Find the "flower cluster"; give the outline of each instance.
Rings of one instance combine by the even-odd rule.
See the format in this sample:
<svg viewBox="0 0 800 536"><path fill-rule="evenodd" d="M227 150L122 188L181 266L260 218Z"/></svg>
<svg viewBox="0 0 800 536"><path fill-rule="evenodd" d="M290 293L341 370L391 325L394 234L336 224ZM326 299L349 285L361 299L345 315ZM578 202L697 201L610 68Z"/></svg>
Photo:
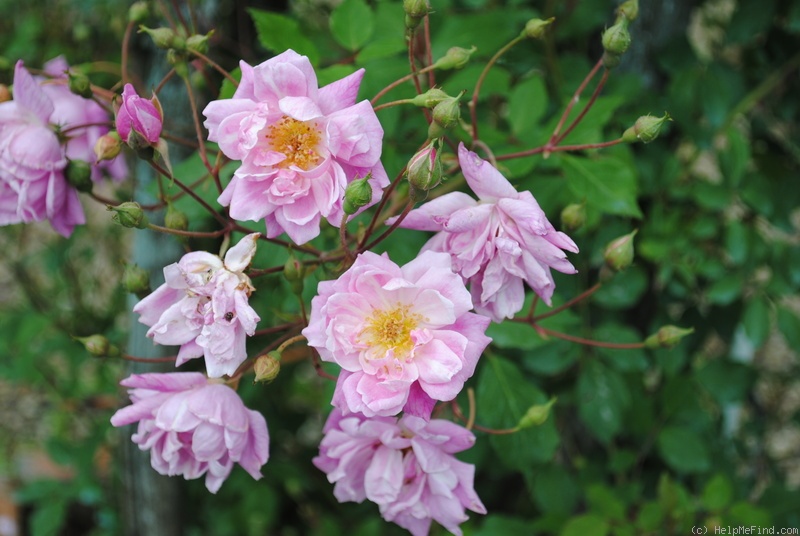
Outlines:
<svg viewBox="0 0 800 536"><path fill-rule="evenodd" d="M194 479L206 475L205 484L210 492L216 493L229 474L234 463L238 463L256 480L261 478L260 468L267 462L269 455L269 437L265 419L260 413L246 408L234 390L224 384L211 382L201 373L182 373L133 375L121 381L121 385L130 388L129 394L132 404L117 411L111 418L111 424L118 427L138 422L138 429L131 439L143 450L150 450L151 466L162 475L182 475L187 479Z"/></svg>
<svg viewBox="0 0 800 536"><path fill-rule="evenodd" d="M320 455L313 460L314 464L328 475L328 480L334 484L334 494L340 502L369 500L378 504L382 517L407 529L415 536L425 536L434 520L457 536L462 534L459 525L468 519L465 509L485 515L486 510L473 488L474 467L456 459L453 454L466 450L474 444L475 438L471 432L451 422L437 419L428 420L412 415L405 415L399 419L391 417L379 417L368 419L358 414L344 415L334 408L324 428L324 437L320 445Z"/></svg>
<svg viewBox="0 0 800 536"><path fill-rule="evenodd" d="M369 176L373 194L371 205L379 200L381 189L388 185L388 179L380 161L383 131L369 101L355 102L364 70L360 70L347 77L319 89L316 76L308 58L290 50L254 67L241 61L242 79L232 99L212 101L204 111L210 141L218 142L222 152L229 158L243 162L218 200L223 206L230 206L230 216L238 220L266 221L267 237L272 238L284 232L297 244L302 244L319 235L321 217L338 227L343 217L342 202L346 186L357 178Z"/></svg>
<svg viewBox="0 0 800 536"><path fill-rule="evenodd" d="M46 71L56 76L53 80L35 79L24 67L22 61L17 62L14 73L14 100L0 103L0 225L48 220L55 230L68 237L76 226L86 221L76 190L66 181L65 170L69 159L93 160L92 148L96 140L109 129L96 124L108 121L109 117L97 103L72 94L62 80L67 66L63 59L58 58L48 64ZM120 159L113 162L105 162L93 168L92 177L99 180L102 167L115 178L122 178L126 172L124 162ZM57 131L63 132L64 144Z"/></svg>
<svg viewBox="0 0 800 536"><path fill-rule="evenodd" d="M451 256L453 269L469 283L476 311L498 322L514 316L522 307L524 299L523 280L549 305L555 286L549 268L565 273L577 273L562 250L578 253L578 247L566 234L556 231L530 192L518 192L496 168L465 147L462 142L458 151L459 162L468 185L478 197L479 202L464 193L454 192L442 196L410 212L400 225L405 228L438 232L422 249L445 252Z"/></svg>
<svg viewBox="0 0 800 536"><path fill-rule="evenodd" d="M245 237L225 254L224 261L215 255L201 251L188 253L178 262L164 268L165 283L138 303L133 310L140 315L140 322L151 327L146 334L159 344L181 346L177 358L176 367L190 359L204 356L209 376L233 375L238 367L247 358L245 345L246 335L253 335L259 317L248 303L248 297L254 289L248 276L243 273L254 255L259 232Z"/></svg>

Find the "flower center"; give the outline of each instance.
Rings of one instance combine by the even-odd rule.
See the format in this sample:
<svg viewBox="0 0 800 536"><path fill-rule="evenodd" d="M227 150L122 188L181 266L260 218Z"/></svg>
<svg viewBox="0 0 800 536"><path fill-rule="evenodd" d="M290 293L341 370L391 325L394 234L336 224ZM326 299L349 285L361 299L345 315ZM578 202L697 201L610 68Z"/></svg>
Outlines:
<svg viewBox="0 0 800 536"><path fill-rule="evenodd" d="M317 151L321 136L319 131L313 123L300 121L284 115L280 120L270 126L266 136L273 150L285 155L286 159L279 163L278 167L285 168L291 165L307 170L316 166L322 158Z"/></svg>
<svg viewBox="0 0 800 536"><path fill-rule="evenodd" d="M359 337L359 342L378 348L384 353L392 348L397 356L410 354L415 344L411 338L411 331L417 327L422 318L419 314L412 313L410 305L398 305L391 309L375 311L367 321L366 326L362 331Z"/></svg>

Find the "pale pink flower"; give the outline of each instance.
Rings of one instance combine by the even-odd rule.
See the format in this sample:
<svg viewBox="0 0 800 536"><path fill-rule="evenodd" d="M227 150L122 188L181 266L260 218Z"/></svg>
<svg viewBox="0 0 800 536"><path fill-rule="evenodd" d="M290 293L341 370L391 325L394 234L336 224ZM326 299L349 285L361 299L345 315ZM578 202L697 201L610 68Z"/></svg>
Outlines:
<svg viewBox="0 0 800 536"><path fill-rule="evenodd" d="M438 522L453 534L461 536L460 525L468 519L465 509L484 515L487 511L474 490L474 466L457 460L452 454L469 449L476 439L471 432L449 421L435 419L430 421L411 415L405 415L399 419L383 417L366 418L360 414L344 415L334 408L324 428L325 435L320 445L320 455L312 461L318 468L326 473L330 482L335 484L334 495L340 502L369 500L378 504L382 517L407 529L415 536L427 536L432 521Z"/></svg>
<svg viewBox="0 0 800 536"><path fill-rule="evenodd" d="M92 179L96 182L101 180L104 172L117 181L124 179L127 175L127 168L124 158L119 156L109 161L103 161L95 164L96 158L93 148L98 139L109 132L110 117L108 112L96 102L90 99L86 99L72 93L66 83L69 66L63 57L59 56L45 64L44 70L52 79L39 79L42 89L51 100L54 106L54 112L50 118L50 122L58 126L60 130L66 132L66 156L71 160L82 160L92 164Z"/></svg>
<svg viewBox="0 0 800 536"><path fill-rule="evenodd" d="M478 201L461 192L449 193L433 200L410 212L400 226L406 228L439 232L423 247L423 251L441 251L451 255L453 269L468 282L476 311L498 322L505 318L512 318L522 307L524 299L523 280L549 305L555 286L550 269L570 274L577 272L562 250L578 253L577 245L564 233L556 231L530 192L526 191L518 192L498 170L465 147L462 142L459 146L459 161L467 183L478 197ZM386 221L391 224L394 218Z"/></svg>
<svg viewBox="0 0 800 536"><path fill-rule="evenodd" d="M471 313L472 301L460 277L451 270L449 255L427 251L401 268L387 257L366 252L358 256L352 267L334 281L321 282L313 300L309 324L302 333L325 361L335 362L342 367L333 400L334 405L347 411L364 413L368 417L376 415L386 416L398 414L407 403L424 406L417 398L421 396L443 401L452 400L462 388L465 381L472 376L481 353L491 340L484 334L490 319Z"/></svg>
<svg viewBox="0 0 800 536"><path fill-rule="evenodd" d="M116 115L116 127L122 141L135 149L156 145L159 141L163 125L163 115L160 103L155 95L148 100L139 96L131 84L126 84L124 87L119 108Z"/></svg>
<svg viewBox="0 0 800 536"><path fill-rule="evenodd" d="M367 206L374 204L389 181L380 161L383 130L368 100L355 104L359 86L364 73L363 69L319 89L316 75L308 58L289 50L254 67L240 61L242 79L232 99L212 101L204 111L210 141L217 142L226 157L243 162L218 200L224 206L230 206L230 216L238 220L266 221L267 237L273 238L284 232L297 244L305 243L319 234L321 217L338 227L343 217L342 202L346 186L354 180L371 174L372 200Z"/></svg>
<svg viewBox="0 0 800 536"><path fill-rule="evenodd" d="M131 376L121 381L121 385L131 388L129 394L132 404L117 411L111 418L112 425L118 427L138 422L138 429L131 439L142 450L150 450L152 467L163 476L183 475L185 479L196 479L206 474L205 485L210 492L216 493L231 471L234 463L238 463L256 480L261 478L260 468L267 462L269 455L269 437L265 419L259 412L247 409L235 391L226 385L208 380L202 373L189 372L185 373L154 373Z"/></svg>
<svg viewBox="0 0 800 536"><path fill-rule="evenodd" d="M51 126L55 111L53 101L24 67L22 61L17 61L14 74L14 100L0 103L0 225L48 220L55 230L65 236L69 236L76 225L85 223L85 218L76 190L67 183L63 172L67 162L65 151Z"/></svg>
<svg viewBox="0 0 800 536"><path fill-rule="evenodd" d="M249 295L254 289L248 276L243 273L254 255L259 232L245 237L226 253L224 261L215 255L201 251L188 253L178 262L164 268L165 283L134 306L133 311L140 314L140 322L151 327L146 334L159 344L181 346L176 362L176 367L193 358L204 357L208 376L233 375L238 367L246 358L246 335L252 335L260 318L248 303Z"/></svg>

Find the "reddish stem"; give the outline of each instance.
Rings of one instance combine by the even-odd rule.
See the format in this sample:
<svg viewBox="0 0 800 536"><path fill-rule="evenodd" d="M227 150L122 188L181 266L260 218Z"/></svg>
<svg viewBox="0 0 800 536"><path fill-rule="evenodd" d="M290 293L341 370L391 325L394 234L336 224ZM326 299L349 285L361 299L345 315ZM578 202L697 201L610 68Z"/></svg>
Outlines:
<svg viewBox="0 0 800 536"><path fill-rule="evenodd" d="M534 325L535 329L542 333L573 342L589 346L616 349L633 349L644 348L644 342L632 343L612 343L587 339L552 330L538 325Z"/></svg>
<svg viewBox="0 0 800 536"><path fill-rule="evenodd" d="M564 132L564 133L559 136L555 142L555 146L562 141L582 120L594 104L608 78L609 73L608 69L605 69L600 81L594 91L590 99L579 115L575 119Z"/></svg>
<svg viewBox="0 0 800 536"><path fill-rule="evenodd" d="M554 316L562 311L567 309L587 298L601 288L602 283L598 282L592 287L574 298L559 306L545 313L536 316L532 316L533 308L527 320L532 323L535 323L546 318Z"/></svg>
<svg viewBox="0 0 800 536"><path fill-rule="evenodd" d="M576 90L565 109L552 135L548 144L555 145L558 135L574 105L578 102L579 97L593 77L594 77L602 65L602 59L600 59L590 71Z"/></svg>

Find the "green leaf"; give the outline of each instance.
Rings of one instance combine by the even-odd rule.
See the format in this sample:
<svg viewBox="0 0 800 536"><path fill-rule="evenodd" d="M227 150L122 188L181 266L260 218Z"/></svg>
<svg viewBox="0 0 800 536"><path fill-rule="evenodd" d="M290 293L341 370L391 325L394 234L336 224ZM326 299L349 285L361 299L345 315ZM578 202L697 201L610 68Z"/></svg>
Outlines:
<svg viewBox="0 0 800 536"><path fill-rule="evenodd" d="M535 331L531 325L521 322L504 321L500 323L491 323L486 332L487 335L493 339L492 343L499 348L514 348L526 350L530 350L546 344L546 341Z"/></svg>
<svg viewBox="0 0 800 536"><path fill-rule="evenodd" d="M514 428L530 406L547 403L548 397L526 379L521 371L514 363L502 358L486 354L477 389L477 404L478 420L482 425L497 429ZM554 424L555 419L551 416L544 424L507 435L491 435L489 440L499 459L510 468L528 472L533 464L550 460L560 440Z"/></svg>
<svg viewBox="0 0 800 536"><path fill-rule="evenodd" d="M604 519L593 514L585 514L571 519L564 527L559 536L606 536L609 532L609 525Z"/></svg>
<svg viewBox="0 0 800 536"><path fill-rule="evenodd" d="M738 274L730 274L718 280L708 289L707 296L712 303L719 305L727 305L733 302L740 296L742 287L742 277Z"/></svg>
<svg viewBox="0 0 800 536"><path fill-rule="evenodd" d="M354 52L366 43L372 35L374 27L374 14L364 0L344 0L330 15L330 29L335 40L346 49Z"/></svg>
<svg viewBox="0 0 800 536"><path fill-rule="evenodd" d="M548 104L547 90L543 79L537 75L516 85L511 92L508 104L508 120L515 136L522 137L527 140L530 135L535 132L538 123L546 111Z"/></svg>
<svg viewBox="0 0 800 536"><path fill-rule="evenodd" d="M767 339L771 327L771 323L769 307L765 298L760 296L753 298L747 303L742 320L746 334L755 347L761 347Z"/></svg>
<svg viewBox="0 0 800 536"><path fill-rule="evenodd" d="M728 519L731 525L754 526L768 527L772 524L772 520L769 512L744 501L740 501L731 506L728 512Z"/></svg>
<svg viewBox="0 0 800 536"><path fill-rule="evenodd" d="M720 404L742 401L745 398L755 378L754 371L747 365L723 359L718 359L707 364L694 374L697 379Z"/></svg>
<svg viewBox="0 0 800 536"><path fill-rule="evenodd" d="M800 319L794 311L782 306L778 308L777 321L778 327L785 338L790 347L795 349L800 348Z"/></svg>
<svg viewBox="0 0 800 536"><path fill-rule="evenodd" d="M626 518L626 509L625 505L615 493L606 486L599 484L594 484L588 488L586 493L588 506L590 510L611 520L622 521Z"/></svg>
<svg viewBox="0 0 800 536"><path fill-rule="evenodd" d="M596 158L561 155L560 158L564 165L564 170L570 188L579 199L585 199L588 206L594 207L604 213L641 218L642 214L637 204L637 190L636 177L632 168L619 158L606 156Z"/></svg>
<svg viewBox="0 0 800 536"><path fill-rule="evenodd" d="M259 41L267 49L278 54L282 53L289 48L300 54L307 55L311 64L317 66L319 59L319 54L313 42L306 37L297 20L281 14L257 9L250 7L249 12L255 25Z"/></svg>
<svg viewBox="0 0 800 536"><path fill-rule="evenodd" d="M623 413L630 403L630 394L621 376L615 371L598 361L590 360L585 363L578 380L579 413L581 418L595 437L607 444L621 429Z"/></svg>
<svg viewBox="0 0 800 536"><path fill-rule="evenodd" d="M515 517L511 517L498 514L493 514L488 516L480 528L472 532L472 536L496 536L502 534L508 535L515 534L532 534L531 521Z"/></svg>
<svg viewBox="0 0 800 536"><path fill-rule="evenodd" d="M538 469L534 476L532 490L534 499L537 505L543 512L566 515L570 514L574 509L580 496L580 490L573 478L563 467L553 464L548 464Z"/></svg>
<svg viewBox="0 0 800 536"><path fill-rule="evenodd" d="M670 467L681 473L687 473L702 472L708 470L710 463L709 454L705 444L690 430L682 427L672 426L663 429L658 437L658 447L662 457Z"/></svg>
<svg viewBox="0 0 800 536"><path fill-rule="evenodd" d="M67 512L67 502L63 499L58 499L54 500L50 500L39 503L32 516L30 524L31 536L55 536L61 533L61 528L65 520Z"/></svg>
<svg viewBox="0 0 800 536"><path fill-rule="evenodd" d="M733 496L733 487L729 479L725 475L717 474L708 481L703 490L702 497L702 502L705 508L710 511L719 511L724 509L730 502Z"/></svg>
<svg viewBox="0 0 800 536"><path fill-rule="evenodd" d="M237 88L228 78L224 78L222 83L218 97L218 99L230 99L234 94ZM242 80L241 79L241 69L239 66L230 72L231 76L238 81Z"/></svg>
<svg viewBox="0 0 800 536"><path fill-rule="evenodd" d="M609 309L618 310L626 309L631 307L637 303L647 289L648 283L648 276L643 268L637 266L633 266L623 272L615 275L616 276L604 283L602 287L594 294L592 299L604 307Z"/></svg>

